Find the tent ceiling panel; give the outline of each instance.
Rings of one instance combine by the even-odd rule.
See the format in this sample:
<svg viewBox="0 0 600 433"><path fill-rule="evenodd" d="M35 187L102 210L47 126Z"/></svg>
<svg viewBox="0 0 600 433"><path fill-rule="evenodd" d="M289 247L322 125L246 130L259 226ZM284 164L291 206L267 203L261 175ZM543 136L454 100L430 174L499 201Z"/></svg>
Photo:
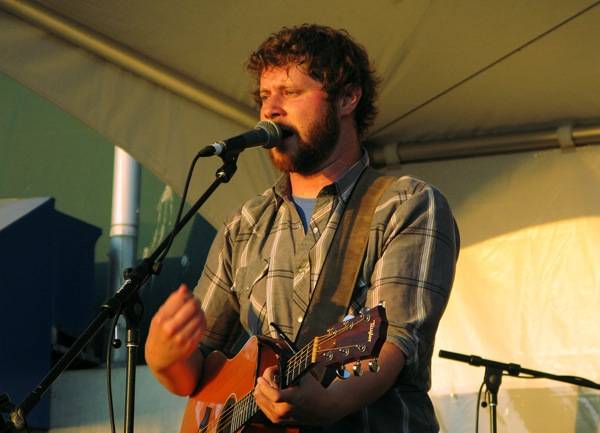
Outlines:
<svg viewBox="0 0 600 433"><path fill-rule="evenodd" d="M374 1L366 11L363 2L330 1L325 8L322 2L315 0L293 3L270 0L261 3L259 8L252 2L227 1L218 3L187 0L177 2L176 6L171 2L133 0L129 2L89 0L71 3L58 0L42 0L38 3L110 38L183 74L204 83L209 83L230 97L244 101L249 106L253 105L250 97L251 81L244 71L244 64L250 52L270 33L285 25L293 25L304 22L319 22L347 29L372 52L375 59L391 41L382 44L381 34L394 35L394 40L402 42L408 36L425 11L426 2L418 1L393 2L382 0Z"/></svg>
<svg viewBox="0 0 600 433"><path fill-rule="evenodd" d="M600 8L593 9L520 50L516 50L587 6L590 2L556 2L550 7L534 2L514 2L522 6L511 8L487 8L483 14L470 16L468 9L457 11L456 16L470 18L453 20L444 15L431 14L423 24L414 42L394 71L385 72L388 78L382 90L381 114L370 138L374 142L410 141L435 138L448 138L504 128L519 131L532 122L551 122L558 118L592 118L598 112L595 103L578 105L575 112L571 112L575 100L589 92L595 93L589 86L597 75L600 56L596 55L593 46L600 36ZM522 110L515 110L515 98ZM559 114L549 111L557 107Z"/></svg>
<svg viewBox="0 0 600 433"><path fill-rule="evenodd" d="M500 132L534 130L573 122L580 125L598 122L600 110L600 87L592 85L600 76L600 56L594 52L597 39L588 36L592 28L600 22L600 8L581 18L583 26L565 27L536 44L535 49L525 48L506 61L499 64L448 93L438 100L414 112L377 134L374 141L391 142L398 140L403 142L422 141L459 136L467 137Z"/></svg>

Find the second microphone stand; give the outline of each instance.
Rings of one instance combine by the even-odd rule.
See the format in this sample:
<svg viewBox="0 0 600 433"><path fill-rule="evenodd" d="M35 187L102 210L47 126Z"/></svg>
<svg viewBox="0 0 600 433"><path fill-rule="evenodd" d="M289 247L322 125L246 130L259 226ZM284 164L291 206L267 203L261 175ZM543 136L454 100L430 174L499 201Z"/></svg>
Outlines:
<svg viewBox="0 0 600 433"><path fill-rule="evenodd" d="M511 376L517 377L536 378L545 378L553 380L596 389L600 389L600 384L595 383L587 379L575 376L556 375L545 372L522 368L519 364L511 363L504 363L486 359L473 355L466 355L454 352L440 350L439 355L440 357L462 362L475 366L485 366L484 382L489 395L490 417L490 429L491 433L497 433L497 405L498 401L497 396L504 372ZM520 376L524 374L528 376Z"/></svg>

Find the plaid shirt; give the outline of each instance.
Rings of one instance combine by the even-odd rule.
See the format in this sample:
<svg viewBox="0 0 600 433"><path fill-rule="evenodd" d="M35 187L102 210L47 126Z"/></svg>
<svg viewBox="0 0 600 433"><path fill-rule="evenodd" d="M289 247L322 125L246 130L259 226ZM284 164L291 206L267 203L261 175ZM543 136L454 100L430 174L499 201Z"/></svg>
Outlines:
<svg viewBox="0 0 600 433"><path fill-rule="evenodd" d="M437 432L438 426L427 392L430 387L430 368L435 332L448 300L453 279L459 244L457 228L447 202L440 192L423 181L405 175L395 181L383 195L372 219L367 250L350 308L354 315L362 306L372 307L384 300L389 323L387 341L399 347L406 357L406 363L395 385L381 398L367 407L326 428L327 432ZM229 354L241 334L278 336L269 323L274 322L293 340L298 332L335 231L351 192L360 174L369 165L366 151L364 157L352 167L337 181L321 190L306 234L292 199L288 176L284 176L270 189L243 204L226 222L219 232L211 248L204 271L195 292L200 299L207 318L207 331L201 346L204 352L217 349Z"/></svg>

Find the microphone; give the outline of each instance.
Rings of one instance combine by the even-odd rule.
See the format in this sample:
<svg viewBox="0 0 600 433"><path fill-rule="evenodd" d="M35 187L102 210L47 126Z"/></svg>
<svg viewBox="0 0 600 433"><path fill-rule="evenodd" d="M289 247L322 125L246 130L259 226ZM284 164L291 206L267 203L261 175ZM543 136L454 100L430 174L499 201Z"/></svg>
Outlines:
<svg viewBox="0 0 600 433"><path fill-rule="evenodd" d="M216 155L220 155L226 152L234 152L238 154L247 148L259 146L266 148L271 148L276 146L289 136L293 135L293 131L283 127L272 121L261 121L256 124L254 129L233 137L209 145L200 150L197 156L204 157Z"/></svg>

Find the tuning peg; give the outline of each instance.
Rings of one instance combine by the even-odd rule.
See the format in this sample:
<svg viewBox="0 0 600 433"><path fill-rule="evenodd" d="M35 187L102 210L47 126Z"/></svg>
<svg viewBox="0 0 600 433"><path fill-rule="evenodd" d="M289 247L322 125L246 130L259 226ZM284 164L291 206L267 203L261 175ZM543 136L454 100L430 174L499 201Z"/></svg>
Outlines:
<svg viewBox="0 0 600 433"><path fill-rule="evenodd" d="M380 369L377 358L373 358L375 359L370 360L368 365L370 371L375 373L379 372Z"/></svg>
<svg viewBox="0 0 600 433"><path fill-rule="evenodd" d="M340 379L345 380L351 377L350 373L342 366L338 368L336 370L336 374Z"/></svg>
<svg viewBox="0 0 600 433"><path fill-rule="evenodd" d="M360 308L359 313L360 315L364 315L368 313L369 309L370 308L365 307L361 307L363 308Z"/></svg>
<svg viewBox="0 0 600 433"><path fill-rule="evenodd" d="M362 366L360 361L356 361L353 366L353 374L356 376L361 376L362 374Z"/></svg>
<svg viewBox="0 0 600 433"><path fill-rule="evenodd" d="M385 309L386 302L387 301L383 300L379 302L378 305L384 307Z"/></svg>

